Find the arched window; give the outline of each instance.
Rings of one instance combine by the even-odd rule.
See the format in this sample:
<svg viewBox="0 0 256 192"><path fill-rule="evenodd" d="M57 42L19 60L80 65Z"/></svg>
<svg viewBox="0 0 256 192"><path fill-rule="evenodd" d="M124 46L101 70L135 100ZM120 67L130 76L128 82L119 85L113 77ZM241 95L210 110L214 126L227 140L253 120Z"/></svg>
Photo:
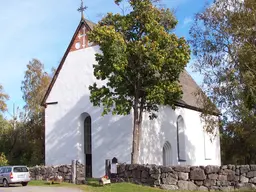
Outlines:
<svg viewBox="0 0 256 192"><path fill-rule="evenodd" d="M205 160L211 160L212 158L212 149L213 151L212 145L212 141L211 134L209 133L205 130L203 130L204 134L204 144Z"/></svg>
<svg viewBox="0 0 256 192"><path fill-rule="evenodd" d="M182 116L179 116L177 120L177 143L178 159L180 161L186 161L186 150L185 133L185 127L184 118L183 120Z"/></svg>
<svg viewBox="0 0 256 192"><path fill-rule="evenodd" d="M85 159L86 177L92 177L92 148L91 131L91 117L89 116L87 116L84 121L84 147Z"/></svg>
<svg viewBox="0 0 256 192"><path fill-rule="evenodd" d="M165 142L164 146L163 147L163 166L168 166L172 165L172 159L171 150L171 146L169 142Z"/></svg>

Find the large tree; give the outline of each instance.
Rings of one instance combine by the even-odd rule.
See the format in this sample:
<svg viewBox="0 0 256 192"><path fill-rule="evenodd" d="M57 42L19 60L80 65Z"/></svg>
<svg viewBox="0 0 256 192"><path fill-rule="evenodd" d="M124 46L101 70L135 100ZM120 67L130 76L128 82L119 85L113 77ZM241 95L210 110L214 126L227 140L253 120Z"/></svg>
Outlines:
<svg viewBox="0 0 256 192"><path fill-rule="evenodd" d="M202 73L204 77L205 90L211 99L221 110L223 114L222 129L222 142L223 156L224 163L255 163L256 159L255 155L256 151L256 83L256 30L255 26L256 20L256 7L255 0L234 0L230 1L224 0L215 0L213 4L195 16L195 22L190 31L191 37L191 43L196 62L195 63L197 71ZM213 109L208 106L209 102L205 102L205 106L206 112Z"/></svg>
<svg viewBox="0 0 256 192"><path fill-rule="evenodd" d="M22 85L21 89L23 93L23 98L25 102L25 112L22 117L23 119L23 124L19 129L23 129L22 133L26 132L25 133L29 142L28 146L29 145L31 149L24 158L29 159L29 164L39 164L44 162L44 129L44 108L40 105L49 84L51 79L51 75L45 71L44 66L38 59L34 59L27 64L27 69L25 72L24 80L22 81Z"/></svg>
<svg viewBox="0 0 256 192"><path fill-rule="evenodd" d="M94 42L100 46L102 54L96 54L97 64L94 65L94 74L98 80L107 80L106 86L98 87L96 83L90 86L91 96L91 102L96 106L103 106L103 116L111 111L113 115L128 115L133 109L133 138L131 163L138 163L139 148L140 130L142 127L143 113L147 112L150 118L156 118L159 105L169 105L175 109L175 102L182 97L182 91L179 82L179 75L184 69L190 58L190 52L189 47L184 38L179 38L171 32L175 28L177 21L172 13L169 9L160 9L155 6L151 0L128 0L132 10L128 14L124 15L108 13L93 29L89 36L90 41ZM117 5L122 1L116 0Z"/></svg>

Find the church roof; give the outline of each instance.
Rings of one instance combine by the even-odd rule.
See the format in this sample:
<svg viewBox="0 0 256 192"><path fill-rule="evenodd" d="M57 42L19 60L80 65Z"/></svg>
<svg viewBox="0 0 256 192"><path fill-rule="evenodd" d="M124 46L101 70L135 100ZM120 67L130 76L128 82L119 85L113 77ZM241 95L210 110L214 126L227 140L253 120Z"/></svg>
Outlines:
<svg viewBox="0 0 256 192"><path fill-rule="evenodd" d="M199 100L199 96L195 95L199 91L202 93L201 89L194 80L185 69L180 75L179 79L180 83L182 86L183 95L181 100L177 101L175 105L177 106L186 108L202 112L203 105ZM83 24L84 24L89 27L91 31L96 24L86 19L82 18L81 21L78 26L68 47L56 71L50 84L41 104L41 105L46 107L47 105L46 101L49 95L61 69L69 52L74 41L79 31ZM219 113L216 109L216 112L213 112L214 115L219 115Z"/></svg>

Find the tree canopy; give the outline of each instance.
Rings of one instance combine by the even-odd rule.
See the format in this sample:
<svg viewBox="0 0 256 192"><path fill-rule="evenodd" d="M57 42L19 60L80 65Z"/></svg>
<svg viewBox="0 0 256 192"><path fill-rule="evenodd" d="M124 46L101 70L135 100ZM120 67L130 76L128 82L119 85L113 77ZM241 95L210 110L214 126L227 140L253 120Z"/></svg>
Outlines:
<svg viewBox="0 0 256 192"><path fill-rule="evenodd" d="M23 93L23 98L25 102L24 110L19 113L15 113L10 120L5 119L0 114L0 151L4 153L0 155L0 164L6 164L8 159L8 164L25 164L30 166L33 165L39 165L44 163L44 118L44 109L40 105L43 97L49 84L51 79L51 75L45 72L44 66L38 59L33 59L28 63L27 68L25 72L24 78L21 89Z"/></svg>
<svg viewBox="0 0 256 192"><path fill-rule="evenodd" d="M94 65L94 75L99 80L107 80L107 84L99 88L96 83L90 86L91 96L91 102L96 106L104 106L103 115L112 112L112 114L123 115L130 114L133 108L134 125L133 134L132 164L138 162L139 140L139 130L140 130L144 112L147 112L151 118L156 118L159 105L169 105L174 108L174 103L182 97L182 91L179 82L179 75L184 69L190 58L190 49L184 38L179 38L171 32L177 24L177 20L169 9L160 9L154 5L152 1L148 0L128 0L132 10L128 14L124 15L108 13L93 29L89 36L89 40L99 45L103 54L96 54L96 60L98 63ZM117 4L122 1L116 1Z"/></svg>
<svg viewBox="0 0 256 192"><path fill-rule="evenodd" d="M196 60L195 64L197 71L204 75L204 88L211 100L221 110L223 115L222 124L222 148L225 155L224 162L232 163L255 163L256 157L252 158L256 148L256 93L256 31L255 27L256 19L256 5L254 0L243 0L245 1L235 0L230 1L222 0L216 0L212 5L196 15L194 23L190 31L191 38L190 42L193 48L193 53ZM205 107L208 111L213 109L208 107L207 101Z"/></svg>

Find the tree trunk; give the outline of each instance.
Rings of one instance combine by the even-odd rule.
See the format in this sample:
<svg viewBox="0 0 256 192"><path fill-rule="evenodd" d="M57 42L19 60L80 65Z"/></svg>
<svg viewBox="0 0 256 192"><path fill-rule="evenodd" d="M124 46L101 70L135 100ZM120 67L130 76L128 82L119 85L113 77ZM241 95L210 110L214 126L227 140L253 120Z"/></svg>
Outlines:
<svg viewBox="0 0 256 192"><path fill-rule="evenodd" d="M140 133L141 125L141 121L140 119L138 106L135 106L134 109L134 115L133 132L133 136L132 151L131 162L132 164L136 164L138 163L139 151Z"/></svg>

